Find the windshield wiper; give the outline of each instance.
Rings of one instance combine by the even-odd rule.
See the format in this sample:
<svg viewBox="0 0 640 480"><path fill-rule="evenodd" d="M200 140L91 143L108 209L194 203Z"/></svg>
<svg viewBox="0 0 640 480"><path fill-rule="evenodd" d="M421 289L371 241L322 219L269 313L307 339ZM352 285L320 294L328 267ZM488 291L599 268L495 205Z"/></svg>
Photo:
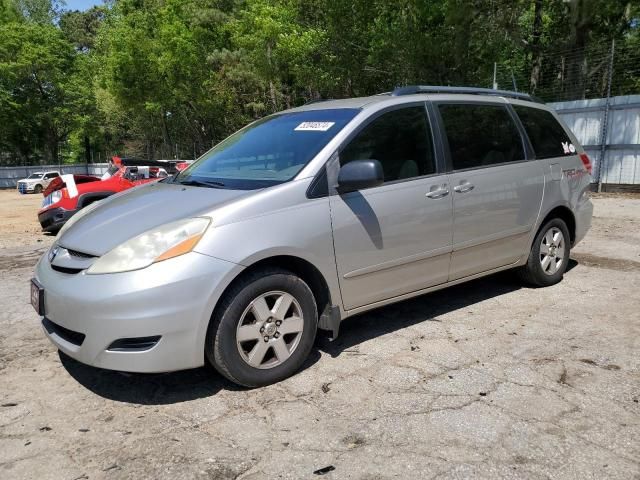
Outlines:
<svg viewBox="0 0 640 480"><path fill-rule="evenodd" d="M210 181L190 180L178 181L178 183L184 185L192 186L196 186L212 188L224 188L225 186L224 182L214 181Z"/></svg>

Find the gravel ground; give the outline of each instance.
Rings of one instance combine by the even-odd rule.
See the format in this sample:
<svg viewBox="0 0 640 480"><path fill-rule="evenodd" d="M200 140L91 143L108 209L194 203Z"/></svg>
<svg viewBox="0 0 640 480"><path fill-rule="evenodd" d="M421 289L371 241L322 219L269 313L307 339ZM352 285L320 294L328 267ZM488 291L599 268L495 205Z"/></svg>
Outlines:
<svg viewBox="0 0 640 480"><path fill-rule="evenodd" d="M21 195L15 190L0 190L0 254L4 253L4 249L30 245L41 244L46 247L53 242L54 236L42 233L37 217L37 213L40 208L43 198L42 194L33 194Z"/></svg>
<svg viewBox="0 0 640 480"><path fill-rule="evenodd" d="M640 479L640 197L597 196L593 229L573 253L571 267L562 283L547 289L522 288L508 272L391 306L346 321L336 343L320 339L304 371L275 386L253 390L238 389L207 368L161 375L131 375L94 369L60 355L45 338L28 300L28 281L37 258L53 239L38 233L35 212L42 197L0 191L0 432L0 479L59 479L200 478L205 479L320 478L384 479L389 478L567 478Z"/></svg>

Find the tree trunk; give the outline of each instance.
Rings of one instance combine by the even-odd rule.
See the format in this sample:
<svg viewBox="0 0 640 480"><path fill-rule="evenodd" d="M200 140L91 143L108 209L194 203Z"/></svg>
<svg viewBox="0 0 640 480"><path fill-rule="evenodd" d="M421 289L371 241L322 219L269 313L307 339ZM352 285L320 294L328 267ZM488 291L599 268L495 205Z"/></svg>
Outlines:
<svg viewBox="0 0 640 480"><path fill-rule="evenodd" d="M279 110L278 108L275 87L271 77L273 73L271 45L267 44L267 58L269 69L269 78L270 76L269 85L269 92L270 98L272 105L272 112L275 112Z"/></svg>
<svg viewBox="0 0 640 480"><path fill-rule="evenodd" d="M534 0L534 18L531 45L532 55L532 59L530 79L530 93L534 94L540 81L540 77L542 60L541 48L542 20L543 0Z"/></svg>
<svg viewBox="0 0 640 480"><path fill-rule="evenodd" d="M166 112L163 107L161 111L162 120L162 124L163 142L164 144L169 146L169 152L173 151L172 150L172 142L168 127L166 120ZM172 158L172 155L170 155L166 158Z"/></svg>
<svg viewBox="0 0 640 480"><path fill-rule="evenodd" d="M86 164L91 163L91 146L89 137L86 134L84 137L85 161Z"/></svg>
<svg viewBox="0 0 640 480"><path fill-rule="evenodd" d="M59 140L50 127L47 130L45 142L45 147L43 150L43 156L44 164L51 165L58 164L59 160L58 156Z"/></svg>
<svg viewBox="0 0 640 480"><path fill-rule="evenodd" d="M585 50L588 42L588 35L591 24L592 18L590 14L588 0L572 0L569 5L571 10L572 25L573 33L572 51L569 59L567 76L568 78L568 90L566 93L566 99L581 99L585 98L586 62Z"/></svg>

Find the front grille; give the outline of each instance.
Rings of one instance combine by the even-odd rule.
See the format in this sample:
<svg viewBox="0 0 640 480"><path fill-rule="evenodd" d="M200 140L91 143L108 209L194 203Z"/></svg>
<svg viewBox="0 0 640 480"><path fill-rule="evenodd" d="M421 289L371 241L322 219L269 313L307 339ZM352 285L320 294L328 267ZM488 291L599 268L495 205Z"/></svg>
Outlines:
<svg viewBox="0 0 640 480"><path fill-rule="evenodd" d="M55 334L60 337L64 340L72 344L77 346L81 346L86 336L82 333L73 331L56 324L48 319L49 318L44 317L42 321L44 327L49 334Z"/></svg>
<svg viewBox="0 0 640 480"><path fill-rule="evenodd" d="M82 258L94 258L97 256L90 254L70 249L66 249L71 256Z"/></svg>

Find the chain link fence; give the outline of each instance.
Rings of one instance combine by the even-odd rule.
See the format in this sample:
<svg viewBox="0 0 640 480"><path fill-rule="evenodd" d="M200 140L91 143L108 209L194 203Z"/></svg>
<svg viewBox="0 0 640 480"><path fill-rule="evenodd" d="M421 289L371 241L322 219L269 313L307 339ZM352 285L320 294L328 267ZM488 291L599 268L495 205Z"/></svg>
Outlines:
<svg viewBox="0 0 640 480"><path fill-rule="evenodd" d="M514 61L512 65L497 64L495 70L494 83L498 88L525 92L536 96L546 102L555 102L601 98L616 96L640 94L640 48L627 44L620 46L613 41L608 44L598 44L585 49L577 49L540 54L540 56L530 58L524 63Z"/></svg>
<svg viewBox="0 0 640 480"><path fill-rule="evenodd" d="M493 85L498 88L528 92L552 105L584 146L595 165L593 178L598 190L612 190L614 186L640 185L640 49L628 44L619 47L613 41L609 44L598 44L585 49L578 49L542 54L520 69L496 65Z"/></svg>

